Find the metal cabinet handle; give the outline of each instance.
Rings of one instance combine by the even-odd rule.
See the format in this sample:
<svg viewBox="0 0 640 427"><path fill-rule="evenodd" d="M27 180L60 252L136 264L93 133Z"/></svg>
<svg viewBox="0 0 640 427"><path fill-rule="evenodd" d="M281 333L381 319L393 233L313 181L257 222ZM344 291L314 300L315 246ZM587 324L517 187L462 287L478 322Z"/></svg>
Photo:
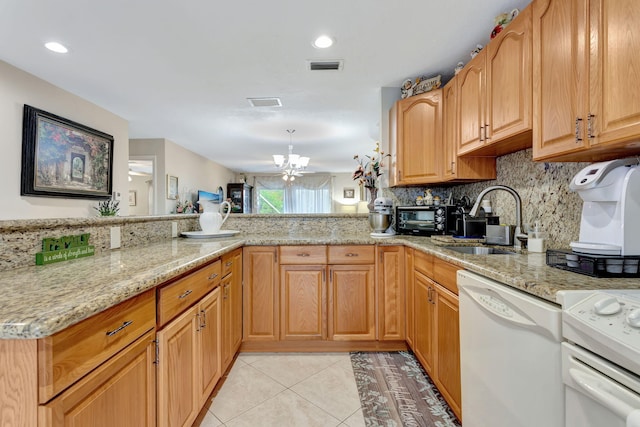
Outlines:
<svg viewBox="0 0 640 427"><path fill-rule="evenodd" d="M212 273L208 278L208 280L214 280L217 276L218 278L218 273Z"/></svg>
<svg viewBox="0 0 640 427"><path fill-rule="evenodd" d="M205 328L206 326L206 312L205 310L201 310L200 312L202 316L202 322L200 326L202 327L200 328Z"/></svg>
<svg viewBox="0 0 640 427"><path fill-rule="evenodd" d="M355 253L348 253L344 255L347 257L356 257L360 255L356 253Z"/></svg>
<svg viewBox="0 0 640 427"><path fill-rule="evenodd" d="M302 257L308 257L311 255L308 253L298 253L297 256Z"/></svg>
<svg viewBox="0 0 640 427"><path fill-rule="evenodd" d="M124 329L133 323L133 321L125 321L122 325L115 329L111 331L107 331L106 334L106 335L110 337L116 334Z"/></svg>
<svg viewBox="0 0 640 427"><path fill-rule="evenodd" d="M453 161L451 163L451 170L454 175L456 173L456 169L455 168L456 163L457 162Z"/></svg>
<svg viewBox="0 0 640 427"><path fill-rule="evenodd" d="M479 141L483 141L483 139L482 135L484 126L480 126L479 129Z"/></svg>
<svg viewBox="0 0 640 427"><path fill-rule="evenodd" d="M485 124L484 129L484 137L485 141L490 139L491 138L487 136L487 130L489 126L488 124Z"/></svg>
<svg viewBox="0 0 640 427"><path fill-rule="evenodd" d="M232 266L233 262L231 261L229 261L225 263L226 268L227 267Z"/></svg>
<svg viewBox="0 0 640 427"><path fill-rule="evenodd" d="M595 138L595 135L593 133L593 119L596 116L590 113L587 116L588 119L587 124L587 136L590 140L591 139Z"/></svg>
<svg viewBox="0 0 640 427"><path fill-rule="evenodd" d="M578 143L582 141L582 138L580 138L580 123L581 123L583 119L579 117L576 117L575 126L575 142Z"/></svg>
<svg viewBox="0 0 640 427"><path fill-rule="evenodd" d="M188 290L184 292L184 293L177 297L180 299L184 299L185 298L193 292L192 290Z"/></svg>

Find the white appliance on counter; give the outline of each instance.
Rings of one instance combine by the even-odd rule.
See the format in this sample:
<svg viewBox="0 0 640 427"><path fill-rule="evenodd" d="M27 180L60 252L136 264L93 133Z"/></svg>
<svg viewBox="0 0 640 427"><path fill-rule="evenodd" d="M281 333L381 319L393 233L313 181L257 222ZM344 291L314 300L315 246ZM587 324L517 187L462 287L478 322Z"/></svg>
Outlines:
<svg viewBox="0 0 640 427"><path fill-rule="evenodd" d="M465 427L564 427L564 392L561 367L561 310L558 306L468 271L459 270L457 278L459 290L462 403L462 416Z"/></svg>
<svg viewBox="0 0 640 427"><path fill-rule="evenodd" d="M566 393L566 427L640 427L640 290L626 290L622 291L590 292L586 298L569 292L563 304L566 308L563 313L563 335L569 341L562 344L563 377Z"/></svg>
<svg viewBox="0 0 640 427"><path fill-rule="evenodd" d="M579 241L569 243L574 252L604 255L625 256L640 255L640 220L640 168L638 168L638 159L632 158L595 163L581 170L570 182L570 189L577 192L584 201L580 225Z"/></svg>

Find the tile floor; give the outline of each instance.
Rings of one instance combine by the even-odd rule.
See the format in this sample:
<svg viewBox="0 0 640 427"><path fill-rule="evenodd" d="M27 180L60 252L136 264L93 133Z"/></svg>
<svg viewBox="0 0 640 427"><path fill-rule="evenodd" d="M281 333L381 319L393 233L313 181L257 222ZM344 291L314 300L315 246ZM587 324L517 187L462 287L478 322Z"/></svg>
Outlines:
<svg viewBox="0 0 640 427"><path fill-rule="evenodd" d="M347 427L359 427L365 425L350 359L349 353L267 353L263 354L249 353L240 353L225 382L214 399L200 427L274 426L283 427L291 426L320 427L336 426Z"/></svg>

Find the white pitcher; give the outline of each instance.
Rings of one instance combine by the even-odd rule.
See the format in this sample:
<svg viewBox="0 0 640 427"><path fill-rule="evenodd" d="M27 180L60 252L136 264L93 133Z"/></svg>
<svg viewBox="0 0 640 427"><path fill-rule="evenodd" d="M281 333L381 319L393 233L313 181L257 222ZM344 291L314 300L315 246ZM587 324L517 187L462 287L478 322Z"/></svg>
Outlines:
<svg viewBox="0 0 640 427"><path fill-rule="evenodd" d="M203 208L204 212L200 215L199 220L200 226L203 232L207 234L214 234L220 231L222 226L228 217L231 210L230 202L224 201L219 205L217 213L215 210L216 203L210 200L199 200L198 202ZM224 219L221 214L220 211L225 204L228 207Z"/></svg>

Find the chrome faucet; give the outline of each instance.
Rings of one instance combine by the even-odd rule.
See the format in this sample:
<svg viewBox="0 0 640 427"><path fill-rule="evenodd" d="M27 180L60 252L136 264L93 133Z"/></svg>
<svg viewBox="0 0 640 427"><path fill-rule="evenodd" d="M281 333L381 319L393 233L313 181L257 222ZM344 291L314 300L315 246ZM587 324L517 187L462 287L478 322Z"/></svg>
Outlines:
<svg viewBox="0 0 640 427"><path fill-rule="evenodd" d="M507 186L501 185L495 185L485 188L479 195L469 214L472 216L476 216L483 197L488 193L495 190L503 190L509 192L514 198L516 202L516 226L514 236L514 247L521 248L521 241L517 238L518 236L522 237L522 205L520 196L515 190Z"/></svg>

